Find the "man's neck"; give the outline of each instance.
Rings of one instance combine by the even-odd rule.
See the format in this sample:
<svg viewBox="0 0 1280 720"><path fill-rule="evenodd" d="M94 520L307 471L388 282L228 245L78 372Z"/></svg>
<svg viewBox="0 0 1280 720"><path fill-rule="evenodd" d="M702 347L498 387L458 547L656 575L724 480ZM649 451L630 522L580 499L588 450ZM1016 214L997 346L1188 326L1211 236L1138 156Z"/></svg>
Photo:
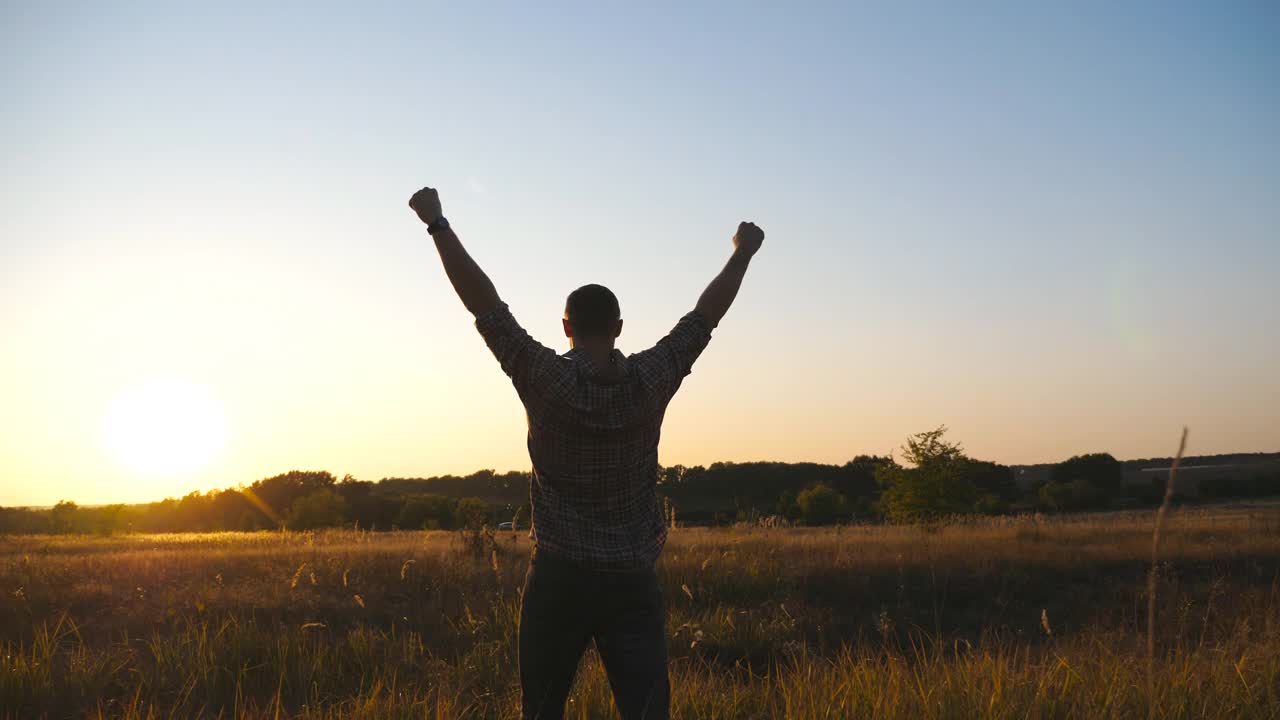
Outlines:
<svg viewBox="0 0 1280 720"><path fill-rule="evenodd" d="M604 371L612 365L612 356L614 349L613 341L584 340L578 341L571 338L570 342L571 348L587 355L592 361L597 370Z"/></svg>

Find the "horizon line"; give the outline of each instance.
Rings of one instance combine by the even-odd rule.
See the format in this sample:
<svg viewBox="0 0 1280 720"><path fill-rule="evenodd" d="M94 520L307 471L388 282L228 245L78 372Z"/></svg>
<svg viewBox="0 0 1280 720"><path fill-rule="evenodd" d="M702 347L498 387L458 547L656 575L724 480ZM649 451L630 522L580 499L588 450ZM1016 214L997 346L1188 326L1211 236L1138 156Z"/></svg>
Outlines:
<svg viewBox="0 0 1280 720"><path fill-rule="evenodd" d="M21 509L38 510L52 508L63 502L71 502L82 507L98 507L114 505L143 505L181 499L194 493L204 494L229 491L250 487L252 483L295 472L308 473L329 473L339 482L349 476L355 481L376 484L390 480L435 480L447 478L464 479L481 472L489 471L496 475L506 475L512 473L530 473L531 469L517 469L499 470L495 468L480 468L464 475L450 473L424 476L385 476L376 480L360 480L348 472L340 477L326 469L303 470L296 467L288 470L257 478L249 483L218 487L205 490L193 489L181 495L134 502L106 502L82 504L74 500L64 499L49 505L0 505L0 509ZM782 465L816 465L839 467L849 464L859 457L893 459L893 455L873 455L862 453L843 463L831 463L801 460L797 461L759 460L738 461L734 460L718 461L705 465L659 464L659 469L680 466L691 468L701 467L705 469L715 465L777 464ZM1186 456L1182 458L1183 464L1191 460L1229 456L1260 456L1280 460L1280 450L1272 451L1249 451ZM1038 467L1058 464L1070 458L1058 461L1008 464L989 461L1012 469ZM1115 458L1117 462L1123 463L1147 460L1172 460L1173 455L1155 457L1133 458ZM1071 457L1086 455L1111 453L1082 453ZM1145 468L1142 470L1168 470L1164 468Z"/></svg>

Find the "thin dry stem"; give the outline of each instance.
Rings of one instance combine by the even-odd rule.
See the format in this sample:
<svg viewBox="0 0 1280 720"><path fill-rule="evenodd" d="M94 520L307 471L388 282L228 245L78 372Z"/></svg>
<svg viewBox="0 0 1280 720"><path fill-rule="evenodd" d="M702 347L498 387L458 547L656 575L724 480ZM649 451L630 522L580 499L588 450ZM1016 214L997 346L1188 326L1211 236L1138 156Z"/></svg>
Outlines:
<svg viewBox="0 0 1280 720"><path fill-rule="evenodd" d="M1156 514L1152 540L1151 565L1147 585L1148 606L1147 629L1147 664L1148 698L1150 713L1154 713L1156 706L1154 695L1155 627L1158 555L1162 528L1175 487L1176 476L1186 445L1188 430L1184 425L1178 450L1171 465L1162 502Z"/></svg>

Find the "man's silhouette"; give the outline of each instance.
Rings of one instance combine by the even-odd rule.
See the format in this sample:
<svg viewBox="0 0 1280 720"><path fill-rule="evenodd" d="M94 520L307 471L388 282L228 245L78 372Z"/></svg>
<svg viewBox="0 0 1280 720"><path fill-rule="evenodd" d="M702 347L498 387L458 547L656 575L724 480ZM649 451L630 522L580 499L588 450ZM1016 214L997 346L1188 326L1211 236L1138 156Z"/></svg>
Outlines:
<svg viewBox="0 0 1280 720"><path fill-rule="evenodd" d="M475 316L477 329L516 388L528 415L528 449L533 464L530 494L534 548L524 586L519 632L519 657L524 719L561 719L578 663L588 643L593 639L605 667L618 709L624 720L668 718L669 692L663 602L654 567L666 539L666 527L656 494L659 435L666 407L735 297L751 259L763 243L764 233L752 223L741 223L733 240L734 250L726 266L704 291L695 308L652 348L626 357L613 346L623 326L616 296L602 285L586 285L569 294L562 326L572 348L562 356L538 343L518 324L488 278L464 248L442 213L437 190L423 187L408 202L432 235L447 275L466 308Z"/></svg>

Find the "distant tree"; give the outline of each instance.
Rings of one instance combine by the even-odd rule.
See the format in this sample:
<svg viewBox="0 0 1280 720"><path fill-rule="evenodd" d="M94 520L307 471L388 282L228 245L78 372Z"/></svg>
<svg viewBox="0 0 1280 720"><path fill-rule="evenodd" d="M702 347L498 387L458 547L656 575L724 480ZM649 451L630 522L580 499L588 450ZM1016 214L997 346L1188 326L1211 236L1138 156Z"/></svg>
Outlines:
<svg viewBox="0 0 1280 720"><path fill-rule="evenodd" d="M0 534L15 534L44 533L50 531L50 518L48 513L27 508L0 508Z"/></svg>
<svg viewBox="0 0 1280 720"><path fill-rule="evenodd" d="M963 456L963 447L958 443L953 443L943 439L948 429L944 424L933 430L919 433L909 437L905 445L901 448L904 460L917 466L955 461Z"/></svg>
<svg viewBox="0 0 1280 720"><path fill-rule="evenodd" d="M290 509L286 519L286 526L292 530L307 530L342 525L346 520L347 504L344 498L332 489L324 488L313 492L295 501Z"/></svg>
<svg viewBox="0 0 1280 720"><path fill-rule="evenodd" d="M1152 477L1145 483L1138 483L1127 487L1125 495L1140 504L1149 505L1157 505L1162 502L1165 490L1166 480L1160 477Z"/></svg>
<svg viewBox="0 0 1280 720"><path fill-rule="evenodd" d="M1050 482L1066 486L1077 480L1082 479L1098 490L1108 495L1119 496L1123 490L1123 465L1108 453L1094 453L1075 456L1054 466L1050 472Z"/></svg>
<svg viewBox="0 0 1280 720"><path fill-rule="evenodd" d="M775 513L792 521L800 519L803 513L801 506L797 503L797 494L791 490L787 489L780 494Z"/></svg>
<svg viewBox="0 0 1280 720"><path fill-rule="evenodd" d="M54 533L73 533L78 531L79 508L75 502L63 500L56 504L50 511L50 530Z"/></svg>
<svg viewBox="0 0 1280 720"><path fill-rule="evenodd" d="M979 495L974 503L974 512L981 515L994 515L1007 513L1009 509L1009 504L997 496L991 493L986 493L979 491Z"/></svg>
<svg viewBox="0 0 1280 720"><path fill-rule="evenodd" d="M209 493L210 499L208 511L211 522L211 529L220 530L260 529L260 525L255 518L257 514L250 502L243 494L242 488L231 488L213 493ZM243 519L247 515L252 519L246 524Z"/></svg>
<svg viewBox="0 0 1280 720"><path fill-rule="evenodd" d="M279 522L296 501L319 490L331 488L335 483L335 479L331 473L323 471L292 471L254 482L246 491L254 500L253 504L273 522Z"/></svg>
<svg viewBox="0 0 1280 720"><path fill-rule="evenodd" d="M214 501L215 493L211 492L206 495L195 491L181 498L172 509L172 515L169 519L169 523L175 531L206 531L214 529Z"/></svg>
<svg viewBox="0 0 1280 720"><path fill-rule="evenodd" d="M425 478L385 478L378 482L373 491L376 495L389 496L406 496L427 493L442 495L457 499L465 497L473 497L491 505L509 505L513 507L528 497L530 473L514 471L500 474L486 468L464 477L450 475Z"/></svg>
<svg viewBox="0 0 1280 720"><path fill-rule="evenodd" d="M849 513L869 515L878 491L873 468L889 459L861 456L843 465L811 463L751 462L746 463L718 462L706 467L697 466L684 469L677 482L673 469L667 469L659 491L679 509L680 517L692 523L711 522L718 515L747 518L784 514L778 503L792 504L799 492L821 483L847 497ZM800 517L796 506L790 512L791 517Z"/></svg>
<svg viewBox="0 0 1280 720"><path fill-rule="evenodd" d="M409 530L434 529L451 529L455 527L455 501L441 495L428 494L405 497L394 524L399 528Z"/></svg>
<svg viewBox="0 0 1280 720"><path fill-rule="evenodd" d="M262 514L253 510L246 509L238 519L235 529L246 532L252 532L267 529L263 522L263 518Z"/></svg>
<svg viewBox="0 0 1280 720"><path fill-rule="evenodd" d="M903 458L916 466L909 469L898 465L883 465L876 470L876 477L883 487L880 508L886 518L895 523L932 523L948 515L973 513L982 495L967 475L967 466L971 461L965 457L961 445L943 439L948 428L941 426L937 429L912 435L902 448Z"/></svg>
<svg viewBox="0 0 1280 720"><path fill-rule="evenodd" d="M802 518L807 525L824 525L836 523L847 517L846 500L844 496L825 484L818 484L798 494L796 502L800 509Z"/></svg>
<svg viewBox="0 0 1280 720"><path fill-rule="evenodd" d="M676 465L672 466L659 468L659 482L665 485L675 485L681 482L684 478L686 470L685 466L681 465Z"/></svg>
<svg viewBox="0 0 1280 720"><path fill-rule="evenodd" d="M1045 484L1038 491L1040 508L1047 511L1083 511L1099 509L1107 506L1109 499L1086 479L1079 477L1067 483L1051 482Z"/></svg>
<svg viewBox="0 0 1280 720"><path fill-rule="evenodd" d="M972 459L965 457L966 461L961 469L966 478L970 482L980 491L991 495L998 500L1006 503L1014 501L1018 496L1017 486L1012 468L993 462Z"/></svg>
<svg viewBox="0 0 1280 720"><path fill-rule="evenodd" d="M463 498L458 503L456 510L456 523L457 527L473 528L478 527L488 521L491 509L481 500L474 498Z"/></svg>
<svg viewBox="0 0 1280 720"><path fill-rule="evenodd" d="M851 516L871 517L875 515L881 489L876 477L877 468L896 464L891 456L859 455L841 467L839 475L833 488L845 495L848 501L848 509Z"/></svg>
<svg viewBox="0 0 1280 720"><path fill-rule="evenodd" d="M378 492L380 483L361 481L347 475L333 487L348 502L348 520L361 529L388 528L392 526L409 527L398 522L398 513L403 509L404 499L400 497L387 497Z"/></svg>
<svg viewBox="0 0 1280 720"><path fill-rule="evenodd" d="M93 532L102 535L109 535L125 529L123 519L125 512L125 504L111 504L94 509L92 521Z"/></svg>
<svg viewBox="0 0 1280 720"><path fill-rule="evenodd" d="M687 467L681 475L682 482L691 482L695 483L706 480L707 474L707 469L701 465Z"/></svg>

